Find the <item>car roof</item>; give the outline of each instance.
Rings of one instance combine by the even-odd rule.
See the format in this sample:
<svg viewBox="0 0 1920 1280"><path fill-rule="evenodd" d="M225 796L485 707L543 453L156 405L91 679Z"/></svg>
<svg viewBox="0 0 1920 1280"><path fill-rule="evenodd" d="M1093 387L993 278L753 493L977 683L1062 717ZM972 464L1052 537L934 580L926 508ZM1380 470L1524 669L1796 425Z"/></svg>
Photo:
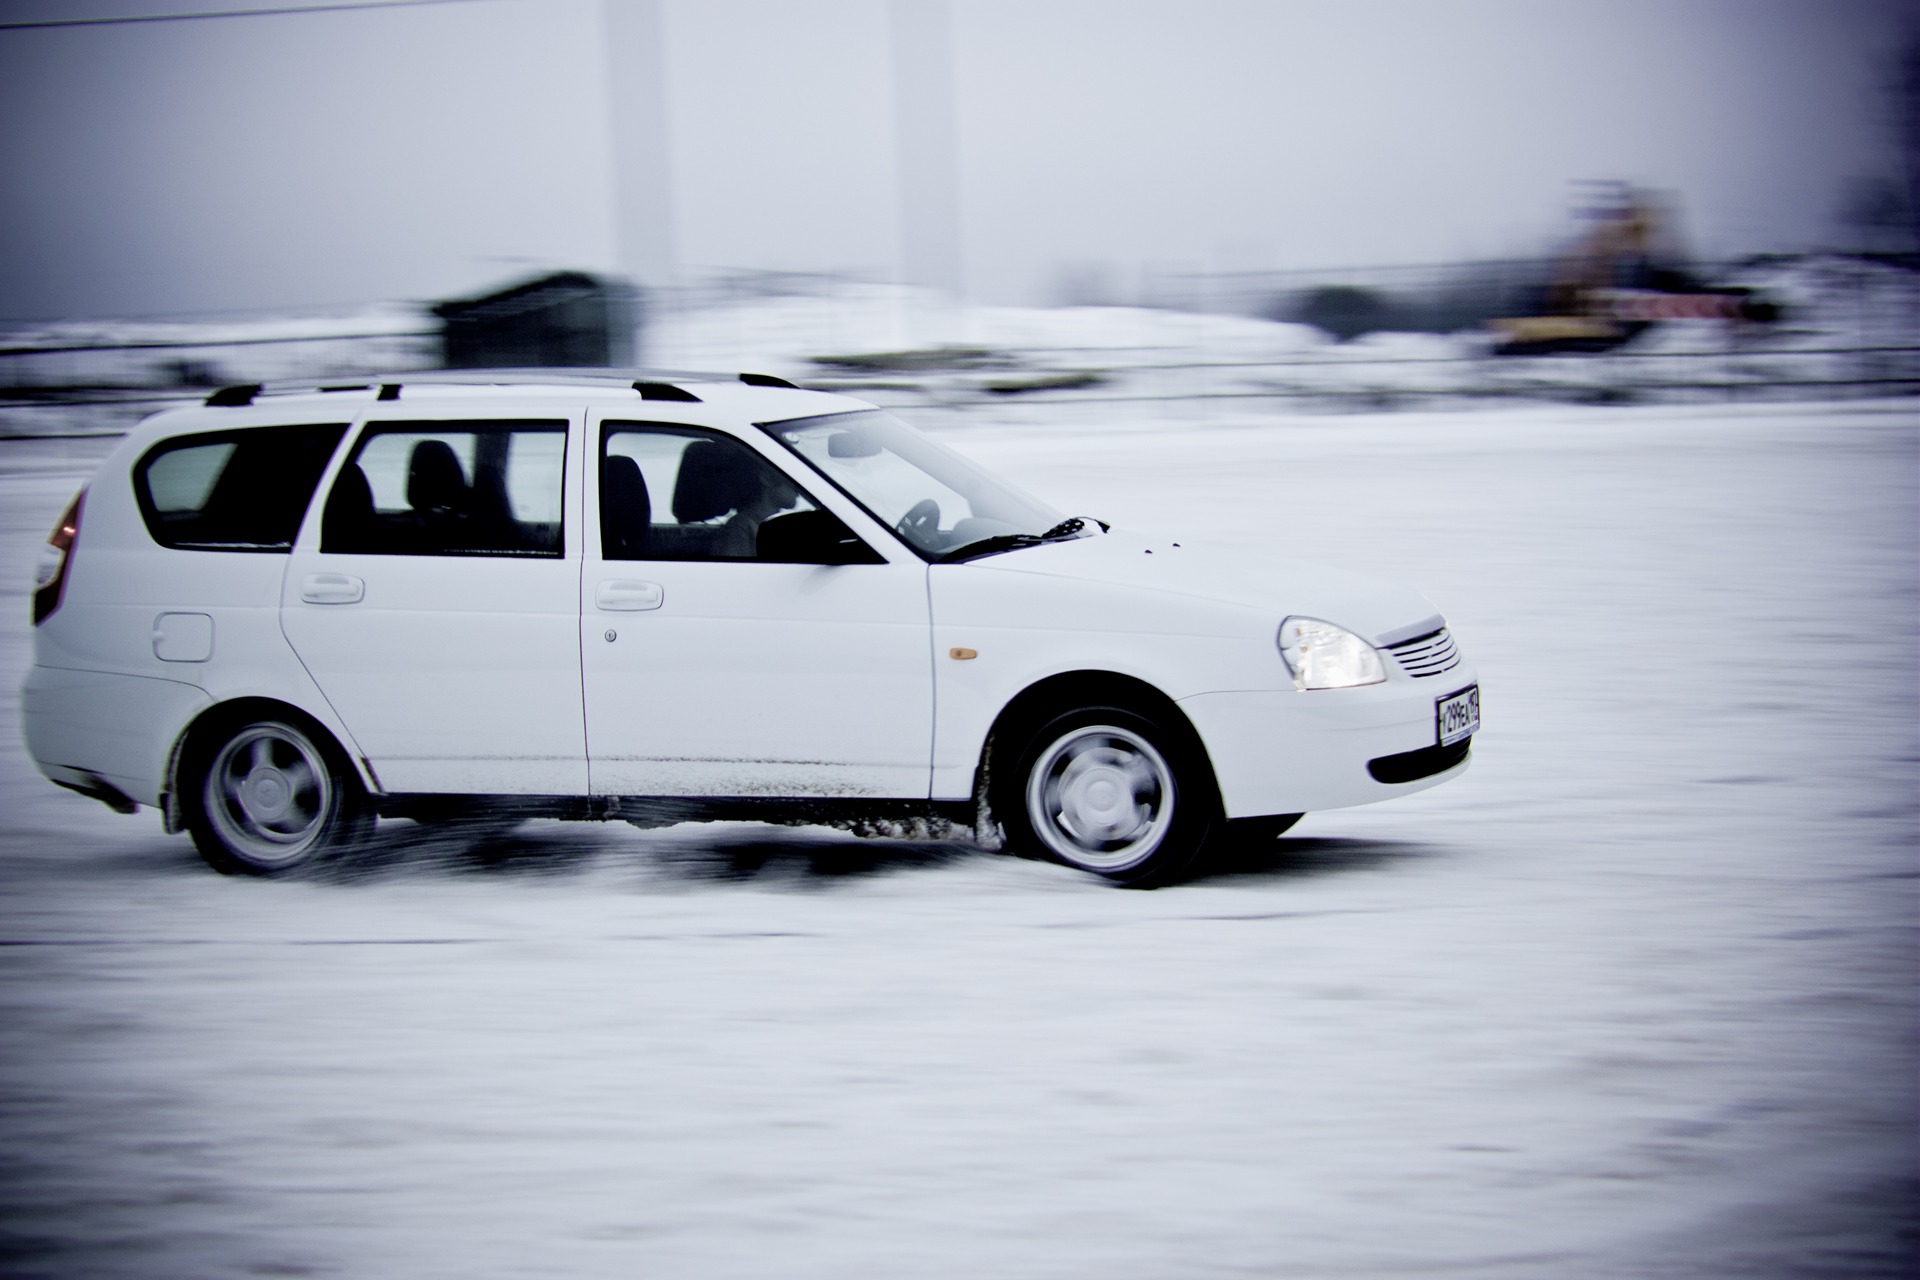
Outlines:
<svg viewBox="0 0 1920 1280"><path fill-rule="evenodd" d="M228 386L213 392L199 405L176 408L147 419L132 435L144 438L186 430L203 431L223 427L313 420L317 408L331 419L362 416L374 401L410 414L435 405L454 411L516 400L576 402L597 410L628 410L651 417L744 424L872 409L869 403L834 393L808 390L771 375L619 369L553 369L417 370L376 376Z"/></svg>

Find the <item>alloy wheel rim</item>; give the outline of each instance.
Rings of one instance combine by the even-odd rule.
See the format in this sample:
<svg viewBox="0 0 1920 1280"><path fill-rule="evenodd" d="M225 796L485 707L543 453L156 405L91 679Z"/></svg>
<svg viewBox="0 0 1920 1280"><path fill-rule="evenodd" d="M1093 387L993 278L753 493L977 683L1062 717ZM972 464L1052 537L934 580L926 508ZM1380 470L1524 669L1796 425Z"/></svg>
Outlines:
<svg viewBox="0 0 1920 1280"><path fill-rule="evenodd" d="M1112 725L1092 725L1073 729L1042 751L1029 775L1026 800L1029 819L1037 835L1056 854L1072 864L1098 871L1121 871L1146 859L1159 848L1172 822L1175 794L1172 772L1161 753L1141 735Z"/></svg>
<svg viewBox="0 0 1920 1280"><path fill-rule="evenodd" d="M304 858L320 837L332 800L332 781L315 745L288 725L259 723L234 736L218 753L206 777L206 812L217 833L230 850L254 865L266 867L284 866Z"/></svg>

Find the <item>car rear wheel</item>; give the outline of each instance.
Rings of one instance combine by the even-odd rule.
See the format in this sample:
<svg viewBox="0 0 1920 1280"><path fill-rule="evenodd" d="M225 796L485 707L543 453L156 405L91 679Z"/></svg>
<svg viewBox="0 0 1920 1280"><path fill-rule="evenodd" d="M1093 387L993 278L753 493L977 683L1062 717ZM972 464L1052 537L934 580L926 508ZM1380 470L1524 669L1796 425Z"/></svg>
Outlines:
<svg viewBox="0 0 1920 1280"><path fill-rule="evenodd" d="M310 864L363 841L371 829L372 815L356 779L337 762L315 734L288 719L264 718L237 724L208 755L196 781L184 791L188 800L187 825L203 858L217 870L230 874L277 875Z"/></svg>
<svg viewBox="0 0 1920 1280"><path fill-rule="evenodd" d="M1004 794L995 806L1015 847L1040 854L1126 886L1143 888L1166 883L1193 870L1216 824L1216 805L1203 762L1173 731L1144 715L1120 707L1092 707L1056 714L1032 732L1013 772L1018 794Z"/></svg>

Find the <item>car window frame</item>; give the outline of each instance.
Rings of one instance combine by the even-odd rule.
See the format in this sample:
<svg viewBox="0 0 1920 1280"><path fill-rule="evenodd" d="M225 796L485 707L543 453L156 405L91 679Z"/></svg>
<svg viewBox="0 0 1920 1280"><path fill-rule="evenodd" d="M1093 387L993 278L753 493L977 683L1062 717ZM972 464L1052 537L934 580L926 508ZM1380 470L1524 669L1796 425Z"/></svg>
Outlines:
<svg viewBox="0 0 1920 1280"><path fill-rule="evenodd" d="M140 454L127 474L142 524L150 540L160 548L206 554L265 554L290 555L299 544L300 536L313 512L316 499L324 488L329 494L343 442L353 436L353 421L299 422L259 422L185 432L157 440ZM151 467L166 455L219 444L239 445L263 432L332 432L332 442L325 444L299 512L284 543L205 542L163 536L164 515L154 501L149 478ZM232 462L230 457L208 493L211 498Z"/></svg>
<svg viewBox="0 0 1920 1280"><path fill-rule="evenodd" d="M452 406L436 406L437 412L420 416L397 416L391 413L370 412L356 422L345 445L336 447L334 464L323 478L326 500L310 507L297 544L321 554L426 559L481 559L544 562L579 558L569 547L569 538L571 492L569 476L574 466L574 438L581 420L578 408L548 404L513 407L514 412L460 412ZM475 549L458 550L343 550L327 546L325 531L327 509L336 488L349 467L356 466L369 441L384 435L482 434L489 431L510 432L518 429L561 436L563 446L558 468L558 546L552 550Z"/></svg>
<svg viewBox="0 0 1920 1280"><path fill-rule="evenodd" d="M604 538L605 518L603 476L611 436L626 431L647 431L724 441L741 449L793 487L811 508L831 516L848 530L878 563L890 563L885 553L872 547L872 538L847 525L845 518L781 461L781 456L762 447L753 434L704 423L618 416L612 410L595 413L590 430L596 432L587 482L594 495L593 520L582 522L592 527L583 531L583 540L590 537L598 560L605 564L671 563L676 564L785 564L797 562L733 556L655 556L633 559L608 557ZM649 490L650 505L658 511L661 501ZM672 495L665 495L665 505L670 509Z"/></svg>

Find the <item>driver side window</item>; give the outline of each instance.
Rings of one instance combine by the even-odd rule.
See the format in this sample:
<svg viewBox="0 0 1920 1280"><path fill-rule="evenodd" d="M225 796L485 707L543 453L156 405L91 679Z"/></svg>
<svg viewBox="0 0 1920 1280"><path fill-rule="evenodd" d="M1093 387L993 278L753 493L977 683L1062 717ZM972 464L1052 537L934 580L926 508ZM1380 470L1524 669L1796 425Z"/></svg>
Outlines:
<svg viewBox="0 0 1920 1280"><path fill-rule="evenodd" d="M601 552L609 560L833 562L807 552L785 535L797 530L809 534L826 521L853 537L835 517L817 507L788 476L745 445L719 432L666 424L608 422L603 429L599 480Z"/></svg>

